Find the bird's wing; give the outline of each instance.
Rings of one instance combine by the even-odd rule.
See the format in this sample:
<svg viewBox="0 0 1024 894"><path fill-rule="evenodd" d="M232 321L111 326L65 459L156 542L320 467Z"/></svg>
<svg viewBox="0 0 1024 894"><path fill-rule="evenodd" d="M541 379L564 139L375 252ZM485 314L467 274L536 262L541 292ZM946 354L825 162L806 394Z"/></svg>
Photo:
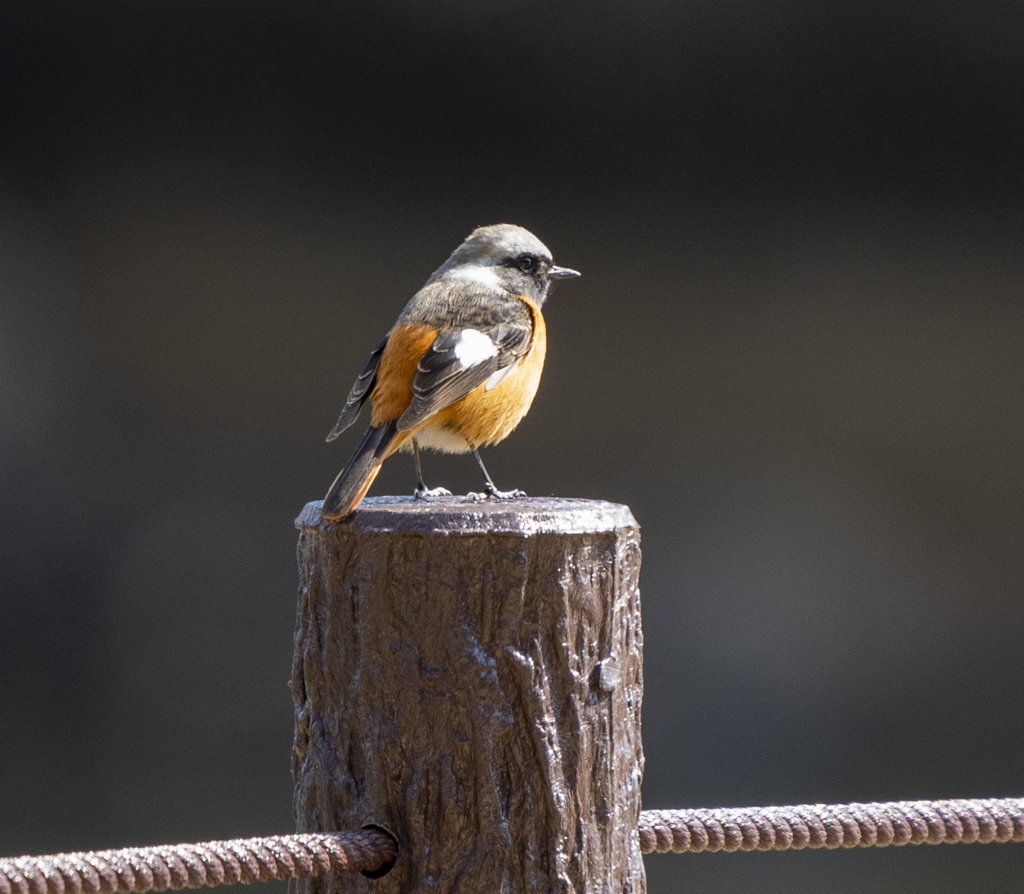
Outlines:
<svg viewBox="0 0 1024 894"><path fill-rule="evenodd" d="M382 340L370 355L359 374L347 397L345 405L336 424L326 439L329 443L354 423L376 380L376 375L381 358L390 336L390 332Z"/></svg>
<svg viewBox="0 0 1024 894"><path fill-rule="evenodd" d="M524 314L522 319L507 321L485 328L464 328L441 333L419 361L412 383L413 401L398 420L399 431L408 430L471 392L490 379L489 385L493 388L529 349L532 337L532 320Z"/></svg>

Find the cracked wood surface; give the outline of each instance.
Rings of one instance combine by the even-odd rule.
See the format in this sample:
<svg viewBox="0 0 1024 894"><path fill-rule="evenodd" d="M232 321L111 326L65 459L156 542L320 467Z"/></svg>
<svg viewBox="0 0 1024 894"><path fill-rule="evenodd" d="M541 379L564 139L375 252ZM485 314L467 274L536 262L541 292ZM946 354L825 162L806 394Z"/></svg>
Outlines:
<svg viewBox="0 0 1024 894"><path fill-rule="evenodd" d="M644 892L644 875L636 829L640 809L642 657L638 579L640 560L638 527L627 507L596 501L540 499L474 503L455 497L421 502L391 498L368 499L352 518L336 525L321 522L318 503L309 504L298 519L300 584L293 678L296 724L293 763L297 827L301 832L381 826L396 836L401 851L392 871L375 881L357 875L292 881L292 894L333 894L337 892Z"/></svg>

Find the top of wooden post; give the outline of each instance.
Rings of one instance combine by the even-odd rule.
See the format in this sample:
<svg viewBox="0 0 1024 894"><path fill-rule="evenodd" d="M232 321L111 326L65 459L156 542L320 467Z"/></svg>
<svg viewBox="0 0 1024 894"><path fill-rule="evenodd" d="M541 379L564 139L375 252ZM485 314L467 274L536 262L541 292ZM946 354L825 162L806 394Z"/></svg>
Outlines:
<svg viewBox="0 0 1024 894"><path fill-rule="evenodd" d="M294 523L300 531L330 530L336 528L362 533L370 533L507 534L527 537L538 534L573 534L607 532L623 528L639 528L628 506L597 500L558 498L520 498L502 501L490 499L474 501L462 496L455 496L415 500L411 497L382 496L365 499L350 518L338 523L325 522L321 517L322 501L308 502Z"/></svg>

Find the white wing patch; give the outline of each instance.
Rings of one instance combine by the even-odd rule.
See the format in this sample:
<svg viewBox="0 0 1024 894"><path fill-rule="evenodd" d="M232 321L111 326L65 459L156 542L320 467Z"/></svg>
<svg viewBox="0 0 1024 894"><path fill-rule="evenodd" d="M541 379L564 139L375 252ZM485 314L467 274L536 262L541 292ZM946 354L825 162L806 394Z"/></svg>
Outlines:
<svg viewBox="0 0 1024 894"><path fill-rule="evenodd" d="M478 330L470 328L461 331L454 345L454 354L464 368L476 366L497 355L498 347L489 336Z"/></svg>

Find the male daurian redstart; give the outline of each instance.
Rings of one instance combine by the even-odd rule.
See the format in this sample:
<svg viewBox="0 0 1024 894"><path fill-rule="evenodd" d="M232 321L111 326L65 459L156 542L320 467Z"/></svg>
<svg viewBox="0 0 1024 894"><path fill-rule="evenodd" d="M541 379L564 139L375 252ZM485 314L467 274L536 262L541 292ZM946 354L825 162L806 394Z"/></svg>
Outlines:
<svg viewBox="0 0 1024 894"><path fill-rule="evenodd" d="M528 411L538 387L546 352L546 331L541 309L553 280L580 276L576 270L555 266L549 251L533 234L518 226L502 224L476 229L408 302L394 326L370 355L352 387L341 415L327 439L331 441L353 424L368 397L372 403L371 425L358 448L327 494L322 511L324 520L340 520L352 513L368 491L384 460L399 449L412 449L417 470L417 497L445 494L445 489L428 490L423 481L418 449L422 446L453 453L473 452L484 476L486 492L497 499L521 495L521 491L498 491L484 467L477 448L504 440Z"/></svg>

